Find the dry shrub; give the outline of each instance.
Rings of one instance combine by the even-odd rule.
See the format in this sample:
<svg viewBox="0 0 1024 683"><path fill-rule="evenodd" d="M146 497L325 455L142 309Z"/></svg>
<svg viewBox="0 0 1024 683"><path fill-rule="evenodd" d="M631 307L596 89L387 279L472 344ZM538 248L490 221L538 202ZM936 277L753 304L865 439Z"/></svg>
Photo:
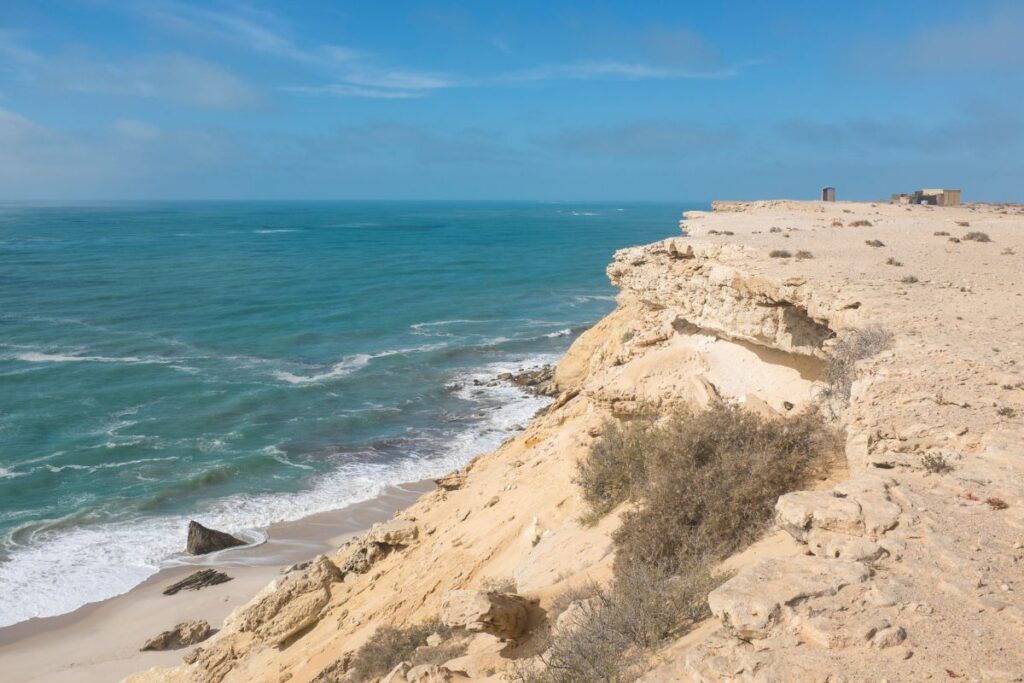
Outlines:
<svg viewBox="0 0 1024 683"><path fill-rule="evenodd" d="M842 227L843 225L843 221L839 219L835 219L831 222L832 227Z"/></svg>
<svg viewBox="0 0 1024 683"><path fill-rule="evenodd" d="M643 415L632 421L626 422L611 421L606 425L602 437L594 444L587 457L578 462L575 481L589 510L582 520L589 523L595 522L621 503L630 498L641 486L646 477L645 453L653 439L657 438L652 415Z"/></svg>
<svg viewBox="0 0 1024 683"><path fill-rule="evenodd" d="M850 227L871 227L873 224L869 220L863 219L856 220L849 223Z"/></svg>
<svg viewBox="0 0 1024 683"><path fill-rule="evenodd" d="M825 378L826 386L823 395L834 414L849 404L850 392L855 376L855 367L857 362L876 355L891 346L893 335L889 331L877 326L849 330L833 349L826 369Z"/></svg>
<svg viewBox="0 0 1024 683"><path fill-rule="evenodd" d="M962 220L960 221L956 221L956 225L960 226L961 227L967 227L970 225L969 221Z"/></svg>
<svg viewBox="0 0 1024 683"><path fill-rule="evenodd" d="M790 258L792 255L788 250L777 249L770 251L769 256L773 258Z"/></svg>
<svg viewBox="0 0 1024 683"><path fill-rule="evenodd" d="M866 240L865 244L872 247L885 247L884 243L876 239Z"/></svg>
<svg viewBox="0 0 1024 683"><path fill-rule="evenodd" d="M617 547L613 584L606 591L593 586L555 601L547 615L550 624L573 602L581 600L567 628L546 634L540 646L544 653L516 668L515 679L525 683L574 683L580 681L633 681L643 669L649 650L708 616L707 594L728 577L712 574L712 568L729 555L756 539L770 523L778 496L803 485L823 467L840 446L836 434L816 412L785 419L769 419L724 403L702 412L680 410L661 417L649 410L627 423L610 423L587 457L578 464L576 480L595 520L627 500L636 504L622 515L622 524L613 537Z"/></svg>
<svg viewBox="0 0 1024 683"><path fill-rule="evenodd" d="M964 241L987 242L991 242L991 239L987 233L978 231L972 231L964 235L963 239Z"/></svg>
<svg viewBox="0 0 1024 683"><path fill-rule="evenodd" d="M948 241L954 243L960 243L961 241L960 239L954 236L948 237Z"/></svg>
<svg viewBox="0 0 1024 683"><path fill-rule="evenodd" d="M950 233L947 231L937 231L932 234L935 236L949 236Z"/></svg>
<svg viewBox="0 0 1024 683"><path fill-rule="evenodd" d="M908 275L901 278L900 282L904 284L913 284L919 282L919 278L913 275Z"/></svg>
<svg viewBox="0 0 1024 683"><path fill-rule="evenodd" d="M812 252L805 250L800 250L796 252L795 257L799 260L811 259L814 258Z"/></svg>
<svg viewBox="0 0 1024 683"><path fill-rule="evenodd" d="M550 629L541 636L544 652L532 660L515 665L511 679L523 683L576 683L595 681L622 683L635 680L644 670L646 652L709 616L706 595L726 578L712 576L704 565L676 576L644 564L637 564L617 571L612 586L605 591L592 584L558 597L548 613L548 623L552 624L572 603L576 603L573 615L564 620L559 630Z"/></svg>
<svg viewBox="0 0 1024 683"><path fill-rule="evenodd" d="M806 483L836 449L835 435L818 414L806 414L787 419L767 419L734 406L719 405L703 413L676 413L651 430L645 454L645 481L630 496L642 504L626 512L614 537L618 548L615 567L617 575L632 565L643 564L673 573L713 564L755 540L771 520L777 497Z"/></svg>
<svg viewBox="0 0 1024 683"><path fill-rule="evenodd" d="M894 257L890 257L886 260L886 264L891 266L902 267L902 263Z"/></svg>
<svg viewBox="0 0 1024 683"><path fill-rule="evenodd" d="M774 226L769 229L769 233L781 233L782 229L776 226Z"/></svg>
<svg viewBox="0 0 1024 683"><path fill-rule="evenodd" d="M922 463L928 473L939 474L944 474L953 470L953 468L942 454L934 454L928 453L922 459Z"/></svg>
<svg viewBox="0 0 1024 683"><path fill-rule="evenodd" d="M348 674L353 683L368 681L384 676L402 661L411 661L415 664L443 663L464 653L468 642L463 638L452 638L452 630L436 620L432 620L424 623L402 627L385 626L377 629L367 642L356 651ZM436 632L446 640L439 645L431 647L426 645L426 638Z"/></svg>

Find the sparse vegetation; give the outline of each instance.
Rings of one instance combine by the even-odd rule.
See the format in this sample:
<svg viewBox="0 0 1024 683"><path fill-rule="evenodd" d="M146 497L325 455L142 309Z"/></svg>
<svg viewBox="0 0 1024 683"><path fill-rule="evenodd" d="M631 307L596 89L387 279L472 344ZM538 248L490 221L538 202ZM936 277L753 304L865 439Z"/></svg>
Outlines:
<svg viewBox="0 0 1024 683"><path fill-rule="evenodd" d="M919 282L919 280L916 276L912 275L907 275L900 279L900 282L904 284L914 284Z"/></svg>
<svg viewBox="0 0 1024 683"><path fill-rule="evenodd" d="M894 257L890 257L886 260L886 264L891 266L902 267L903 263L898 260Z"/></svg>
<svg viewBox="0 0 1024 683"><path fill-rule="evenodd" d="M954 236L950 237L949 236L949 242L956 243L960 243L961 241L960 239Z"/></svg>
<svg viewBox="0 0 1024 683"><path fill-rule="evenodd" d="M884 243L876 239L874 239L865 241L865 244L872 247L885 247Z"/></svg>
<svg viewBox="0 0 1024 683"><path fill-rule="evenodd" d="M593 584L570 591L556 599L548 613L548 631L539 635L539 645L545 651L532 661L521 662L513 668L512 680L522 683L579 683L585 681L623 682L635 680L642 672L645 651L709 615L705 596L721 582L721 578L712 577L705 568L680 576L672 576L644 565L637 565L616 576L610 589L603 590ZM574 601L576 605L571 616L563 619L559 631L550 626Z"/></svg>
<svg viewBox="0 0 1024 683"><path fill-rule="evenodd" d="M787 250L781 249L775 249L770 252L769 256L773 258L788 258L792 257L792 253Z"/></svg>
<svg viewBox="0 0 1024 683"><path fill-rule="evenodd" d="M517 592L517 584L514 578L510 576L504 577L489 577L482 580L480 584L480 590L499 593L513 593Z"/></svg>
<svg viewBox="0 0 1024 683"><path fill-rule="evenodd" d="M1015 251L1011 248L1007 247L1008 248L1004 248L1000 255L1003 255L1011 256L1015 255Z"/></svg>
<svg viewBox="0 0 1024 683"><path fill-rule="evenodd" d="M956 221L956 225L960 226L961 227L969 227L970 224L969 221L963 220L959 221Z"/></svg>
<svg viewBox="0 0 1024 683"><path fill-rule="evenodd" d="M873 224L868 220L864 219L861 219L850 222L850 227L871 227Z"/></svg>
<svg viewBox="0 0 1024 683"><path fill-rule="evenodd" d="M1012 418L1016 416L1016 411L1014 408L1007 406L1002 406L997 410L997 414L1002 417Z"/></svg>
<svg viewBox="0 0 1024 683"><path fill-rule="evenodd" d="M965 241L984 242L991 242L991 239L988 234L983 232L977 231L971 231L966 234L962 239Z"/></svg>
<svg viewBox="0 0 1024 683"><path fill-rule="evenodd" d="M826 387L823 394L831 410L835 414L848 405L857 362L874 356L891 346L893 337L891 332L880 327L875 326L867 328L852 329L836 344L831 353L825 375Z"/></svg>
<svg viewBox="0 0 1024 683"><path fill-rule="evenodd" d="M769 229L769 233L781 233L782 229L776 226Z"/></svg>
<svg viewBox="0 0 1024 683"><path fill-rule="evenodd" d="M949 236L950 233L947 231L937 231L932 234L935 236Z"/></svg>
<svg viewBox="0 0 1024 683"><path fill-rule="evenodd" d="M999 498L993 497L988 497L985 502L989 505L991 509L996 510L1003 510L1008 508L1009 506L1005 501Z"/></svg>
<svg viewBox="0 0 1024 683"><path fill-rule="evenodd" d="M812 252L805 250L798 250L796 253L795 258L799 260L811 259L814 258Z"/></svg>
<svg viewBox="0 0 1024 683"><path fill-rule="evenodd" d="M840 219L834 219L831 223L832 227L842 227L844 224L842 220Z"/></svg>
<svg viewBox="0 0 1024 683"><path fill-rule="evenodd" d="M817 412L786 419L768 419L734 406L718 405L700 413L683 410L660 417L651 410L626 423L610 423L587 457L578 464L576 480L595 520L629 500L635 505L622 516L622 524L614 536L617 549L612 586L606 590L595 589L557 600L549 612L549 624L574 600L583 600L560 631L547 633L543 654L517 668L516 679L524 683L566 683L582 681L632 681L641 672L647 651L707 616L706 595L726 577L710 574L716 563L756 539L771 522L774 503L781 494L801 486L820 472L840 446L836 436Z"/></svg>
<svg viewBox="0 0 1024 683"><path fill-rule="evenodd" d="M922 462L927 472L934 474L944 474L952 471L953 467L949 464L944 456L940 454L935 454L929 453L923 457Z"/></svg>
<svg viewBox="0 0 1024 683"><path fill-rule="evenodd" d="M436 620L415 625L400 627L386 626L377 629L367 642L355 652L348 675L353 683L360 683L383 677L402 661L411 661L415 664L442 663L463 654L468 644L467 639L454 635L452 631ZM440 645L426 646L426 638L436 632L445 640Z"/></svg>

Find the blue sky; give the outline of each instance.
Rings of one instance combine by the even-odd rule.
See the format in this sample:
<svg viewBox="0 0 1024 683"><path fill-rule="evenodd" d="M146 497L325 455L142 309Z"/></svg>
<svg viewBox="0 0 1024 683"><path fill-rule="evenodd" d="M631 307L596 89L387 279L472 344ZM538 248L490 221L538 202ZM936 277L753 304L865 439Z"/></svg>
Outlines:
<svg viewBox="0 0 1024 683"><path fill-rule="evenodd" d="M840 198L873 198L926 186L963 187L965 200L1024 200L1024 2L870 1L835 3L770 0L742 2L294 2L290 3L80 0L20 2L0 0L0 199L446 199L699 200L715 198L810 197L825 183L838 186Z"/></svg>

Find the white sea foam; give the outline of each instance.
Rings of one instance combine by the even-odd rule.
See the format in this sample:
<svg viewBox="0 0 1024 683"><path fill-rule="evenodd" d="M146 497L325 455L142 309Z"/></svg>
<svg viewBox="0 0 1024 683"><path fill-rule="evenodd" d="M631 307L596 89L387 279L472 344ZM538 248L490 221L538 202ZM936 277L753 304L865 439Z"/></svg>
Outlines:
<svg viewBox="0 0 1024 683"><path fill-rule="evenodd" d="M564 329L549 333L544 335L544 337L549 338L556 338L560 337L569 336L572 334L572 330L569 328L564 328Z"/></svg>
<svg viewBox="0 0 1024 683"><path fill-rule="evenodd" d="M389 350L371 354L357 354L346 357L323 372L310 375L298 375L290 372L277 370L272 374L275 378L290 384L313 384L350 375L368 364L375 359L398 355L425 352L442 348L446 345L439 343L414 347Z"/></svg>
<svg viewBox="0 0 1024 683"><path fill-rule="evenodd" d="M208 562L210 558L188 558L180 555L183 534L190 516L168 516L85 526L52 526L19 536L17 543L10 537L2 544L10 559L0 564L0 627L32 618L66 613L88 603L106 599L128 591L169 563ZM539 355L519 361L493 363L458 376L460 397L483 403L485 416L465 429L443 432L429 449L386 463L352 462L314 479L309 489L287 494L238 495L214 501L191 516L203 523L257 541L262 537L255 529L368 500L380 495L388 486L430 478L461 466L477 454L494 449L528 422L531 417L552 399L528 395L510 384L472 386L472 379L490 381L503 372L518 372L556 361L556 355ZM110 463L98 466L122 466L130 463Z"/></svg>
<svg viewBox="0 0 1024 683"><path fill-rule="evenodd" d="M253 232L260 234L268 234L289 233L300 232L296 229L260 229Z"/></svg>

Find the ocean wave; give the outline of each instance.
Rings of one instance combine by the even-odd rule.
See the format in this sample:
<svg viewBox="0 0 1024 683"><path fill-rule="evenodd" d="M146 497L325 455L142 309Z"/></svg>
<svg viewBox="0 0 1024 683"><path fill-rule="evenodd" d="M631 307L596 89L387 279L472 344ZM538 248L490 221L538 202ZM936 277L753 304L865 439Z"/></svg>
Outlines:
<svg viewBox="0 0 1024 683"><path fill-rule="evenodd" d="M9 535L0 550L8 559L0 564L0 627L36 617L64 614L86 604L125 593L168 564L211 562L210 557L192 558L180 554L189 518L250 540L261 538L256 529L369 500L381 494L389 486L435 477L461 466L480 453L493 450L523 427L551 399L529 395L507 382L491 386L466 388L460 392L466 399L482 403L483 418L457 429L437 429L399 459L387 462L347 461L328 473L311 478L307 489L285 494L240 494L212 501L190 516L178 515L84 525L72 524L48 525L16 539ZM493 379L504 372L516 372L554 362L557 355L537 355L517 361L491 363L459 374L460 380ZM264 450L271 457L284 454L279 450ZM130 463L107 463L111 466L122 466Z"/></svg>
<svg viewBox="0 0 1024 683"><path fill-rule="evenodd" d="M572 334L572 330L569 328L565 328L560 330L542 335L546 338L556 338L560 337L569 336Z"/></svg>
<svg viewBox="0 0 1024 683"><path fill-rule="evenodd" d="M258 229L253 231L254 233L259 234L271 234L288 233L301 232L297 229L281 229Z"/></svg>
<svg viewBox="0 0 1024 683"><path fill-rule="evenodd" d="M570 305L574 305L591 301L615 301L615 295L574 295L570 297Z"/></svg>
<svg viewBox="0 0 1024 683"><path fill-rule="evenodd" d="M399 355L427 352L446 347L444 343L438 343L406 348L388 350L372 354L357 354L348 356L331 366L326 371L310 375L298 375L291 372L279 370L272 373L275 378L286 383L299 385L314 384L347 376L368 365L372 360L382 358Z"/></svg>
<svg viewBox="0 0 1024 683"><path fill-rule="evenodd" d="M68 470L79 470L93 472L103 469L115 469L129 466L155 462L172 461L179 460L178 456L169 456L165 457L148 458L125 461L104 463L93 465L71 464L57 466L47 464L42 467L52 473L58 473Z"/></svg>
<svg viewBox="0 0 1024 683"><path fill-rule="evenodd" d="M39 363L91 362L100 363L145 364L171 364L172 360L160 358L130 356L120 357L97 356L91 355L78 355L59 353L26 352L15 355L15 358L24 362Z"/></svg>

